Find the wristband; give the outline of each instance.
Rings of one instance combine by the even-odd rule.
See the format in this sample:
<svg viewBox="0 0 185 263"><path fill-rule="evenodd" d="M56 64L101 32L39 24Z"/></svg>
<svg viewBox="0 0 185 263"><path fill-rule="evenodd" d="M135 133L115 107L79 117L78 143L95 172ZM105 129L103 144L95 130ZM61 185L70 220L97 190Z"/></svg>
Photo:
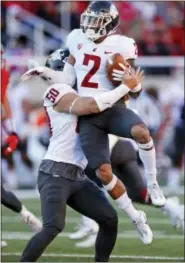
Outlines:
<svg viewBox="0 0 185 263"><path fill-rule="evenodd" d="M141 89L141 84L138 85L133 89L130 90L130 92L135 93L140 91Z"/></svg>

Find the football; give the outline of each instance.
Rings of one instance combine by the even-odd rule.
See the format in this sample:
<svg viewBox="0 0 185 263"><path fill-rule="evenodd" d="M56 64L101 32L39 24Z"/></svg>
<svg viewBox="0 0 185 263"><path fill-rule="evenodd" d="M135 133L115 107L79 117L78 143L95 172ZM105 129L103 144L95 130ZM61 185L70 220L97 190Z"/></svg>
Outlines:
<svg viewBox="0 0 185 263"><path fill-rule="evenodd" d="M124 70L119 66L119 63L121 63L126 66L130 65L125 61L121 54L117 53L115 54L111 57L109 58L107 63L106 66L106 72L107 78L112 84L112 85L116 87L122 83L119 81L117 81L113 80L113 78L112 74L114 69L120 70Z"/></svg>

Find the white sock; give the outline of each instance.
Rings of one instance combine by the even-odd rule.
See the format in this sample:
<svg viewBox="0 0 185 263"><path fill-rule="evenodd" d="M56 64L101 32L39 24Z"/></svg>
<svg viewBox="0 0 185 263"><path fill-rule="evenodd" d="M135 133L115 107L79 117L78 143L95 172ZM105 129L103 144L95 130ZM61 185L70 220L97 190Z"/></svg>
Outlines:
<svg viewBox="0 0 185 263"><path fill-rule="evenodd" d="M168 215L170 213L171 213L175 214L178 207L178 204L175 202L174 202L172 198L168 198L166 201L165 205L161 208L162 211Z"/></svg>
<svg viewBox="0 0 185 263"><path fill-rule="evenodd" d="M135 208L132 203L131 199L128 196L126 191L124 194L117 199L116 198L115 202L119 208L123 209L128 215L131 219L133 221L135 221L140 215L140 214Z"/></svg>
<svg viewBox="0 0 185 263"><path fill-rule="evenodd" d="M20 212L21 217L23 218L27 217L27 213L28 211L22 204L22 208Z"/></svg>
<svg viewBox="0 0 185 263"><path fill-rule="evenodd" d="M142 162L144 166L145 172L147 176L147 184L150 185L156 183L157 183L157 179L156 160L156 155L154 146L151 150L146 150L153 146L153 141L152 139L149 143L145 144L138 144L139 148L139 155Z"/></svg>

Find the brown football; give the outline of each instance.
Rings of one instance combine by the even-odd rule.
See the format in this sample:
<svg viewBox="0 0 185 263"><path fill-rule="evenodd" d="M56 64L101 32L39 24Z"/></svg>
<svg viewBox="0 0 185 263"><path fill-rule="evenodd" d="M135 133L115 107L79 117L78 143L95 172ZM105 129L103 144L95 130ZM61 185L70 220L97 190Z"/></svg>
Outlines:
<svg viewBox="0 0 185 263"><path fill-rule="evenodd" d="M121 63L126 66L130 65L125 61L121 54L118 53L114 54L111 58L110 56L110 60L109 58L106 65L106 72L107 78L112 84L112 85L116 87L122 83L119 81L117 81L113 80L112 74L114 69L120 70L124 70L119 66L119 63Z"/></svg>

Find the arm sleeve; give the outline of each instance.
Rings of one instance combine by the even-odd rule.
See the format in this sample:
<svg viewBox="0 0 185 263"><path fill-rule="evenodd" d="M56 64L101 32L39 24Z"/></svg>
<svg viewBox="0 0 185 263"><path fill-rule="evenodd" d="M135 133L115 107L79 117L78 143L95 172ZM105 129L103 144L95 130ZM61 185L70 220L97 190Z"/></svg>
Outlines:
<svg viewBox="0 0 185 263"><path fill-rule="evenodd" d="M73 87L76 81L76 73L73 65L72 65L67 62L66 61L63 71L68 77L68 84Z"/></svg>
<svg viewBox="0 0 185 263"><path fill-rule="evenodd" d="M126 86L127 85L122 84L121 85L114 89L108 92L105 92L101 93L94 97L94 99L96 102L101 113L102 110L103 111L108 108L112 107L114 104L116 102L129 92L130 89Z"/></svg>
<svg viewBox="0 0 185 263"><path fill-rule="evenodd" d="M48 107L56 105L63 96L68 93L76 93L69 85L61 84L53 84L55 85L51 85L46 91L43 97L43 103L45 107Z"/></svg>
<svg viewBox="0 0 185 263"><path fill-rule="evenodd" d="M46 67L43 67L43 73L41 74L41 78L42 78L50 85L58 83L66 84L70 85L72 82L71 78L73 77L69 73L62 71L56 71Z"/></svg>

